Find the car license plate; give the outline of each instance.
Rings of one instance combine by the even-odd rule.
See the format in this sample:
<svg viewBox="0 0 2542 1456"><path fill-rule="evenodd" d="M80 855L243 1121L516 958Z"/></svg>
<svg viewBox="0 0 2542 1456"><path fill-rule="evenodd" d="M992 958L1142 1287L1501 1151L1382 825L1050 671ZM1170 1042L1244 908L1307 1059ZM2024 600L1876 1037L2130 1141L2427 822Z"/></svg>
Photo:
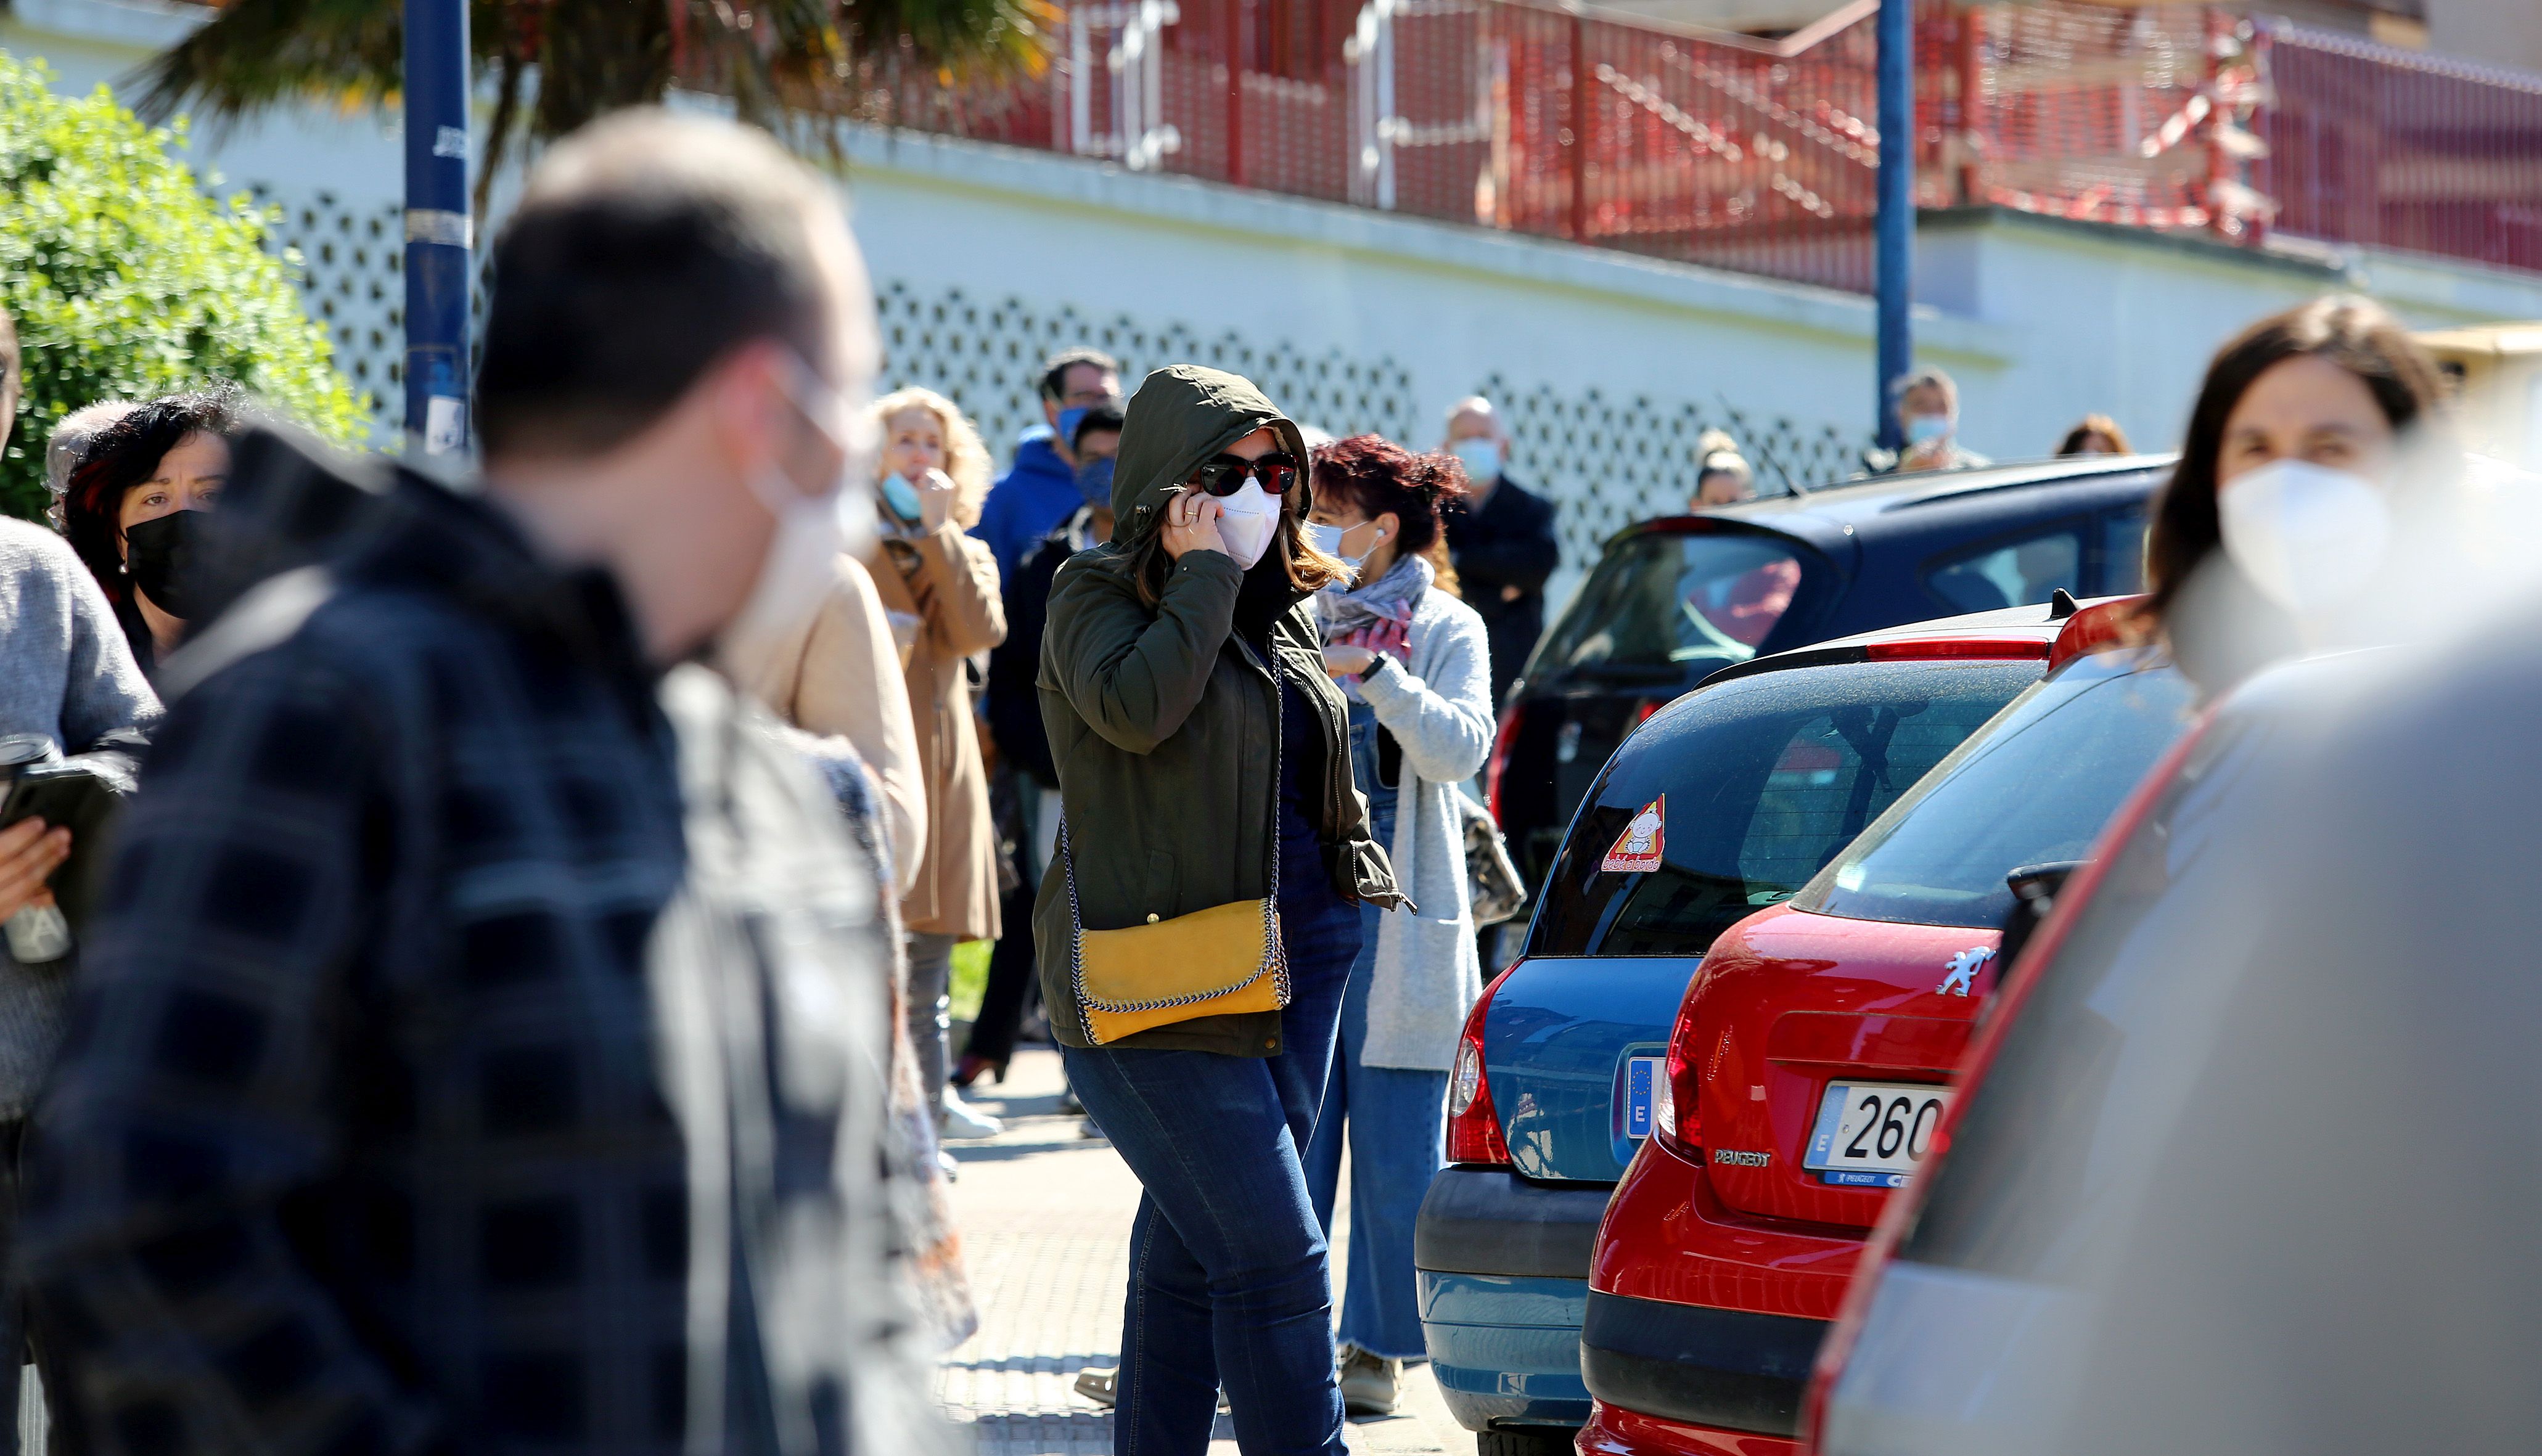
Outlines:
<svg viewBox="0 0 2542 1456"><path fill-rule="evenodd" d="M1954 1095L1950 1089L1933 1085L1839 1082L1828 1086L1804 1156L1804 1167L1820 1174L1823 1184L1874 1188L1903 1188L1927 1151Z"/></svg>
<svg viewBox="0 0 2542 1456"><path fill-rule="evenodd" d="M1635 1139L1647 1138L1653 1130L1654 1096L1658 1078L1663 1074L1663 1057L1654 1055L1628 1057L1624 1067L1622 1121L1625 1136Z"/></svg>

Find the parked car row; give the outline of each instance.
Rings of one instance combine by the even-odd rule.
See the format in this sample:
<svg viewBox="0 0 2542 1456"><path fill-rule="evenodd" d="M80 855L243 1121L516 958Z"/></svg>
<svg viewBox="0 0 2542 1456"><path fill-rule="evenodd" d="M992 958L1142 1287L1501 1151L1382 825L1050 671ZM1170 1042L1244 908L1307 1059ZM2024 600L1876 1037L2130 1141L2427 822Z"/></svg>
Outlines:
<svg viewBox="0 0 2542 1456"><path fill-rule="evenodd" d="M1540 647L1504 719L1494 797L1541 889L1518 956L1473 1009L1451 1082L1449 1162L1424 1201L1415 1243L1424 1330L1443 1397L1489 1456L1564 1452L1774 1456L1797 1449L1808 1378L1882 1209L1919 1177L1953 1106L1952 1078L1999 978L2003 933L2025 934L2131 788L2188 727L2192 691L2174 672L2119 640L2125 603L2078 604L2084 591L2131 590L2155 462L1892 480L1636 528L1621 535Z"/></svg>

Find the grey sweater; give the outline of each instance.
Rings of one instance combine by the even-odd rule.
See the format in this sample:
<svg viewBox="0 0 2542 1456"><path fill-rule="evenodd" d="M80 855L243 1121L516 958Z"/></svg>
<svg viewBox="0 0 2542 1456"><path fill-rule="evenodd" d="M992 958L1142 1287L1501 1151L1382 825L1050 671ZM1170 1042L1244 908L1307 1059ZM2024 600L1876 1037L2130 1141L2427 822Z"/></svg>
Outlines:
<svg viewBox="0 0 2542 1456"><path fill-rule="evenodd" d="M67 754L82 751L111 731L154 726L161 710L100 587L66 543L46 529L0 517L0 735L39 732ZM59 1042L70 976L67 962L22 967L0 947L0 1121L21 1118L31 1109Z"/></svg>

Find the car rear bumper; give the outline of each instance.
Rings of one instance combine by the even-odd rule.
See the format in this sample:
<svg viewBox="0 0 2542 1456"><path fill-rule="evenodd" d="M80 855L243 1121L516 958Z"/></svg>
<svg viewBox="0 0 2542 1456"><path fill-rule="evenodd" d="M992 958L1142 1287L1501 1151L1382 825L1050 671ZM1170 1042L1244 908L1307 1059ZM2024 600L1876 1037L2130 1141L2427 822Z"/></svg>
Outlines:
<svg viewBox="0 0 2542 1456"><path fill-rule="evenodd" d="M1607 1185L1538 1185L1505 1170L1451 1167L1435 1175L1417 1214L1414 1263L1419 1271L1587 1279L1598 1227L1613 1190Z"/></svg>
<svg viewBox="0 0 2542 1456"><path fill-rule="evenodd" d="M1796 1456L1800 1446L1791 1438L1748 1432L1722 1430L1669 1420L1598 1402L1587 1426L1579 1434L1577 1448L1582 1456Z"/></svg>
<svg viewBox="0 0 2542 1456"><path fill-rule="evenodd" d="M1581 1378L1579 1344L1592 1247L1610 1191L1605 1187L1537 1185L1505 1171L1452 1168L1435 1175L1416 1223L1415 1259L1425 1342L1444 1402L1460 1424L1477 1431L1506 1423L1577 1426L1589 1418L1589 1394Z"/></svg>
<svg viewBox="0 0 2542 1456"><path fill-rule="evenodd" d="M1586 1387L1598 1401L1632 1413L1700 1427L1789 1437L1797 1434L1802 1393L1829 1322L1592 1292L1588 1297L1581 1340L1581 1367Z"/></svg>
<svg viewBox="0 0 2542 1456"><path fill-rule="evenodd" d="M1461 1425L1476 1432L1507 1423L1577 1426L1589 1417L1589 1395L1581 1376L1579 1337L1588 1284L1582 1279L1418 1273L1417 1280L1425 1343L1444 1404Z"/></svg>

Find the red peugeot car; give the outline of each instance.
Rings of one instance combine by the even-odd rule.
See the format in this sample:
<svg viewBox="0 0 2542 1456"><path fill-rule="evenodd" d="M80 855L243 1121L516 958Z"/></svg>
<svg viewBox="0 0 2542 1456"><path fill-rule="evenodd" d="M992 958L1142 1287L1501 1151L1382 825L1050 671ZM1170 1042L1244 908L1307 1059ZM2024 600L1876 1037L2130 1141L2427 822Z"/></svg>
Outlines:
<svg viewBox="0 0 2542 1456"><path fill-rule="evenodd" d="M1932 769L1790 900L1747 917L1716 940L1680 1005L1649 1138L1611 1199L1595 1245L1581 1349L1583 1378L1596 1404L1577 1444L1584 1456L1778 1456L1794 1450L1804 1384L1869 1231L1890 1194L1913 1176L1952 1099L1951 1079L1996 978L1998 939L2023 890L2054 882L2076 864L2132 786L2188 727L2194 691L2176 672L2140 651L2107 650L2127 603L2103 603L2075 616L2052 651L2052 671Z"/></svg>

